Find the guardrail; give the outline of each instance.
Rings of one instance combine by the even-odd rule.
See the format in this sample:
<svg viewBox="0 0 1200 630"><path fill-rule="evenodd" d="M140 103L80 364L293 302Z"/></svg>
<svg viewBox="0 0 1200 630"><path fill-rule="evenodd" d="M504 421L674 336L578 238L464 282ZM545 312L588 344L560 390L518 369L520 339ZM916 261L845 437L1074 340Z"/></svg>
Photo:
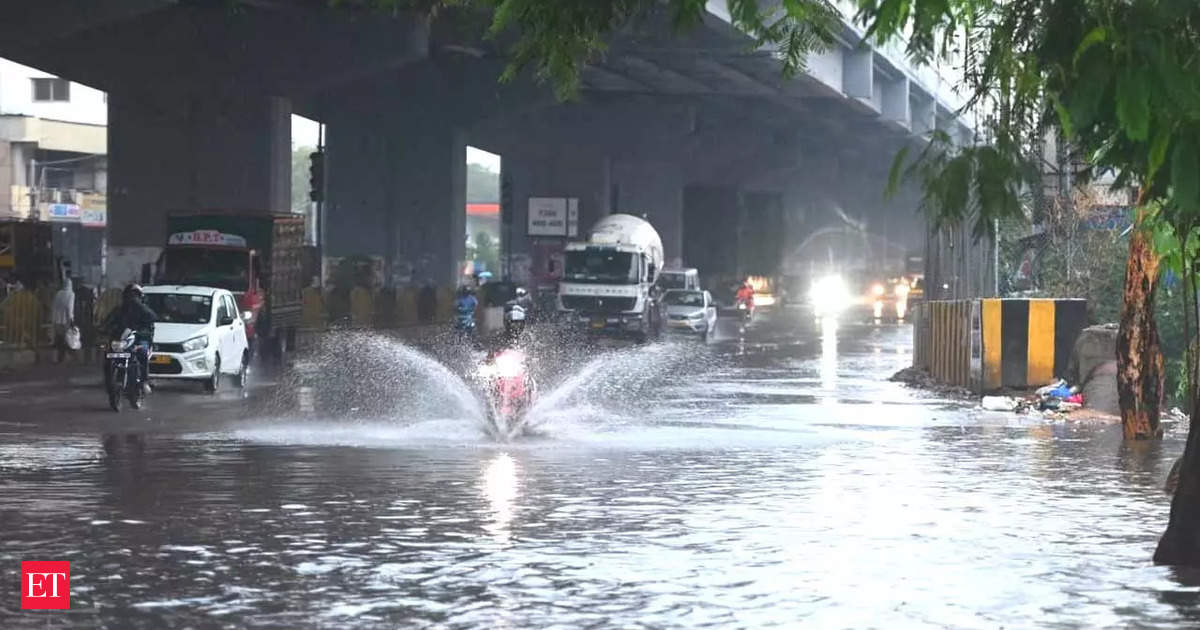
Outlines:
<svg viewBox="0 0 1200 630"><path fill-rule="evenodd" d="M1021 389L1040 386L1066 375L1074 343L1087 323L1085 299L977 299L925 302L915 307L912 316L914 327L914 367L927 371L933 379L940 383L968 388L980 392L1009 388Z"/></svg>

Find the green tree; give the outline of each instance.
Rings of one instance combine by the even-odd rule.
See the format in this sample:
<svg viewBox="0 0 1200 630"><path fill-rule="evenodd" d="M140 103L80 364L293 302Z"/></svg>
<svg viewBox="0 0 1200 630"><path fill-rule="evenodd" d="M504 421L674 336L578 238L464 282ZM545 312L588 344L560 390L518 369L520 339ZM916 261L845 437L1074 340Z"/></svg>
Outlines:
<svg viewBox="0 0 1200 630"><path fill-rule="evenodd" d="M312 147L301 146L293 148L291 158L291 208L294 213L306 213L310 207L310 154L316 150Z"/></svg>
<svg viewBox="0 0 1200 630"><path fill-rule="evenodd" d="M476 163L467 163L467 172L466 197L468 203L498 203L500 199L500 174Z"/></svg>
<svg viewBox="0 0 1200 630"><path fill-rule="evenodd" d="M475 236L475 247L474 260L483 262L487 270L491 271L494 273L499 270L499 251L498 244L491 234L480 229Z"/></svg>

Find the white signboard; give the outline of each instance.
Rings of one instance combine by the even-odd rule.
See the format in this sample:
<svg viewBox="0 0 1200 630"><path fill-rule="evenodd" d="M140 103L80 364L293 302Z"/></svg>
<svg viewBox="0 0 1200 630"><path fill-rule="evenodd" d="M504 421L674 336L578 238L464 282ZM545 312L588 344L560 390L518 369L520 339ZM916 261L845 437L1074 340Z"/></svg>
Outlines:
<svg viewBox="0 0 1200 630"><path fill-rule="evenodd" d="M80 223L87 227L104 227L106 224L106 210L100 209L101 210L87 209L86 208L81 211Z"/></svg>
<svg viewBox="0 0 1200 630"><path fill-rule="evenodd" d="M567 236L568 205L566 198L550 198L530 197L528 201L528 226L527 235L532 236Z"/></svg>
<svg viewBox="0 0 1200 630"><path fill-rule="evenodd" d="M567 201L567 237L576 237L578 234L578 221L579 219L578 198L569 198Z"/></svg>

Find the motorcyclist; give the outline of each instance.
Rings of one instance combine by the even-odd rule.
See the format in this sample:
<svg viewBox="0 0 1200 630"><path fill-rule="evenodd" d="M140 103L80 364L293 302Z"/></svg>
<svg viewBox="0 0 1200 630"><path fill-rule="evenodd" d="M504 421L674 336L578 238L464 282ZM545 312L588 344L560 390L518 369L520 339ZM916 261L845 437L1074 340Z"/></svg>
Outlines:
<svg viewBox="0 0 1200 630"><path fill-rule="evenodd" d="M469 286L464 286L459 289L459 294L455 301L455 306L456 320L455 327L460 330L467 331L473 330L475 325L475 313L478 302Z"/></svg>
<svg viewBox="0 0 1200 630"><path fill-rule="evenodd" d="M148 368L147 364L153 339L154 325L159 316L143 302L143 289L135 282L124 288L121 305L110 314L105 323L105 329L113 339L118 339L125 329L132 330L135 334L136 380L148 389Z"/></svg>
<svg viewBox="0 0 1200 630"><path fill-rule="evenodd" d="M514 341L524 332L526 324L531 314L532 306L532 300L525 289L518 287L515 291L515 297L506 303L504 315L504 335Z"/></svg>
<svg viewBox="0 0 1200 630"><path fill-rule="evenodd" d="M736 302L740 304L744 303L748 309L753 309L754 305L754 290L749 282L744 282L737 291L735 296Z"/></svg>

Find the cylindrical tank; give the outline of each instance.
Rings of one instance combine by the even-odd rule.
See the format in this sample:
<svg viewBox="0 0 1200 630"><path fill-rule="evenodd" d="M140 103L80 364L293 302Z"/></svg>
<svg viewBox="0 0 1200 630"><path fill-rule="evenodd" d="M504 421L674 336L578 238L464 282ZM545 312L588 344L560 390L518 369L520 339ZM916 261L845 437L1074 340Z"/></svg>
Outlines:
<svg viewBox="0 0 1200 630"><path fill-rule="evenodd" d="M649 263L653 265L655 277L649 280L654 281L663 264L663 248L660 236L650 223L636 216L618 213L603 217L592 227L589 242L593 244L617 244L634 246L644 252Z"/></svg>

